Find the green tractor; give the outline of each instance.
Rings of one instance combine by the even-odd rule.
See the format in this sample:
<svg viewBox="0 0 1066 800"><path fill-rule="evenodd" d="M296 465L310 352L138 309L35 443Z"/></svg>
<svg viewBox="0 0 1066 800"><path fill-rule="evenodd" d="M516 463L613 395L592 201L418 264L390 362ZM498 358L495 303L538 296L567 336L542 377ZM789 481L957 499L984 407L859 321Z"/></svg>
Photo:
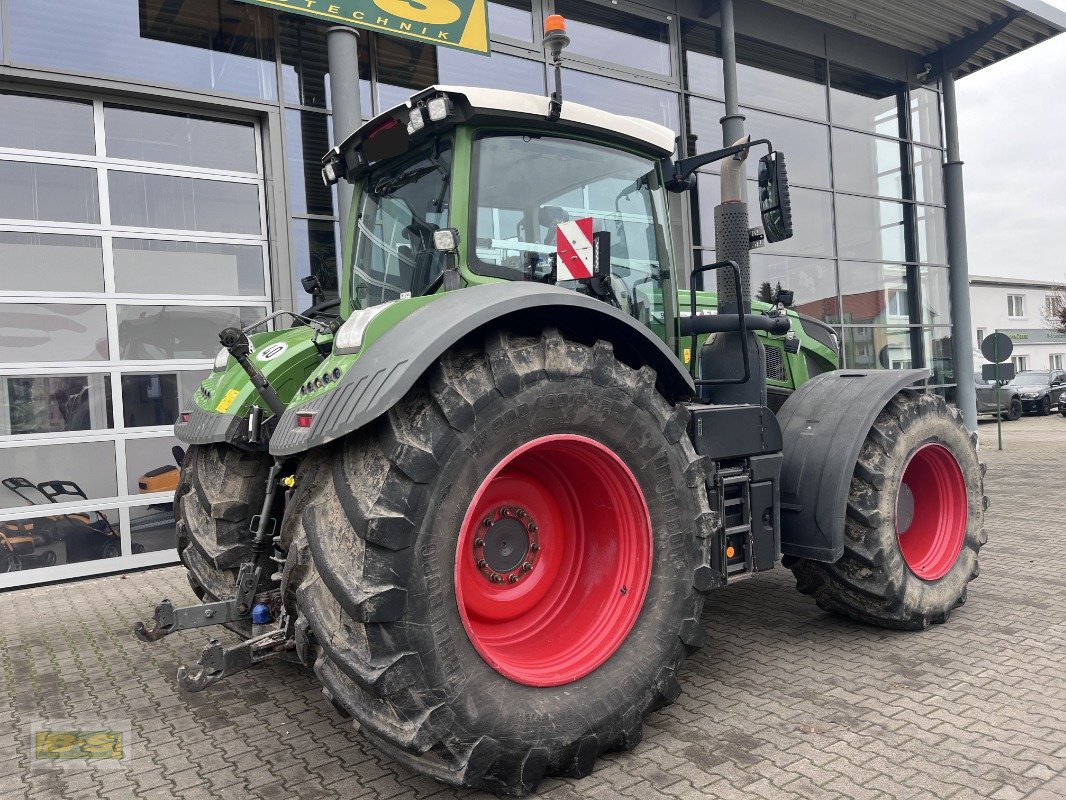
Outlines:
<svg viewBox="0 0 1066 800"><path fill-rule="evenodd" d="M602 753L636 746L646 715L678 698L678 665L708 639L700 615L711 591L783 564L823 609L887 628L920 629L946 620L977 573L985 503L976 443L955 410L915 386L929 372L838 370L838 344L831 328L794 312L783 289L770 303L751 304L748 252L759 235L772 242L792 235L784 157L765 142L742 141L714 153L674 160L674 134L661 126L549 97L437 85L364 125L323 159L326 182L348 181L356 191L345 247L339 314L295 315L298 324L276 331L226 329L215 368L180 415L175 434L189 445L175 499L179 552L202 604L182 608L164 600L138 635L148 642L178 630L223 623L242 636L234 645L212 640L195 667L179 669L179 684L194 692L266 658L286 657L312 667L334 705L395 760L447 783L513 794L531 792L546 775L584 776ZM671 245L667 192L692 192L696 168L720 161L724 202L715 209L717 263L690 268ZM757 185L762 232L748 228L743 159L765 144ZM679 289L682 270L693 287L714 272L715 293ZM548 34L558 63L561 34Z"/></svg>

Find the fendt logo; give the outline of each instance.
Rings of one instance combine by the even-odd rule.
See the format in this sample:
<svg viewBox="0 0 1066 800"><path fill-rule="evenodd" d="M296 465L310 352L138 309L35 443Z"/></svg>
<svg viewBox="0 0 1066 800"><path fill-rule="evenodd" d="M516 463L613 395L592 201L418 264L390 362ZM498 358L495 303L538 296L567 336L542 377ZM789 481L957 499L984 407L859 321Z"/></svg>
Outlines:
<svg viewBox="0 0 1066 800"><path fill-rule="evenodd" d="M287 343L279 342L267 346L256 355L257 361L265 362L273 360L281 356L287 349Z"/></svg>
<svg viewBox="0 0 1066 800"><path fill-rule="evenodd" d="M488 37L486 0L332 0L242 0L248 3L389 33L401 37L488 55Z"/></svg>

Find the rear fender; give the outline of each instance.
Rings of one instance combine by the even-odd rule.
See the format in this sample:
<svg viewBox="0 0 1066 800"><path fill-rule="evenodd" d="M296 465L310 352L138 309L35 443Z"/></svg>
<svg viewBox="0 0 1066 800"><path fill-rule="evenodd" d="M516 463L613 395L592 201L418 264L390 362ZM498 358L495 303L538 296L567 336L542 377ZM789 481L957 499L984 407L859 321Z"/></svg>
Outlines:
<svg viewBox="0 0 1066 800"><path fill-rule="evenodd" d="M530 282L502 282L468 287L444 295L407 316L370 343L331 391L289 408L280 420L270 442L270 452L277 457L289 456L331 442L371 422L397 403L447 350L468 337L496 327L532 332L554 327L573 339L591 344L600 339L613 343L617 357L635 367L647 365L657 373L659 388L670 401L691 398L696 392L690 376L664 343L632 317L599 300L559 287ZM314 414L311 427L301 428L296 425L296 414Z"/></svg>
<svg viewBox="0 0 1066 800"><path fill-rule="evenodd" d="M895 394L916 382L929 377L930 371L923 369L891 371L839 370L818 375L795 391L777 413L783 434L783 463L781 485L782 551L784 555L831 563L842 557L846 506L854 468L864 441L876 418Z"/></svg>

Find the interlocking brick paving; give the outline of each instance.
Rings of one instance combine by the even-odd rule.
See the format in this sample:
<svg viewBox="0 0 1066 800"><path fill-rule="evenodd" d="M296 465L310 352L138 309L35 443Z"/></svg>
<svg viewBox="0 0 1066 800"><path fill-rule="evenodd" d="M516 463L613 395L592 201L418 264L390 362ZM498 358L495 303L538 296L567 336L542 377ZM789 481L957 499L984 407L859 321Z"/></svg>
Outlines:
<svg viewBox="0 0 1066 800"><path fill-rule="evenodd" d="M990 507L981 577L971 586L970 601L946 624L918 634L885 631L830 617L794 590L790 573L780 569L712 594L705 617L711 643L684 665L680 701L648 718L644 742L633 752L610 755L583 781L548 779L540 791L545 798L857 798L1066 798L1066 562L1061 551L1066 532L1066 418L1055 416L1005 424L1006 450L997 452L994 423L981 422ZM370 746L329 704L310 673L282 662L263 665L192 696L175 687L175 665L194 662L209 635L203 631L176 634L150 646L137 641L130 629L164 595L180 603L194 601L181 568L166 569L0 594L0 796L7 798L443 798L472 796L407 771ZM119 769L30 768L30 725L40 719L128 720L133 727L132 759ZM224 642L233 635L216 628Z"/></svg>

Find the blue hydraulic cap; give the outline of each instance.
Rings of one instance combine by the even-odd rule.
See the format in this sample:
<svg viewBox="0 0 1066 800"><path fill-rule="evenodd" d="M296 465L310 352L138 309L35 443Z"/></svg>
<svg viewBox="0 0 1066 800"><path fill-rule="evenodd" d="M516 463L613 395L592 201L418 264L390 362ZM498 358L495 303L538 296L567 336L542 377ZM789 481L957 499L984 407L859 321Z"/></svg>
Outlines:
<svg viewBox="0 0 1066 800"><path fill-rule="evenodd" d="M270 622L272 618L271 609L266 605L261 603L254 606L252 610L252 620L253 624L266 624Z"/></svg>

